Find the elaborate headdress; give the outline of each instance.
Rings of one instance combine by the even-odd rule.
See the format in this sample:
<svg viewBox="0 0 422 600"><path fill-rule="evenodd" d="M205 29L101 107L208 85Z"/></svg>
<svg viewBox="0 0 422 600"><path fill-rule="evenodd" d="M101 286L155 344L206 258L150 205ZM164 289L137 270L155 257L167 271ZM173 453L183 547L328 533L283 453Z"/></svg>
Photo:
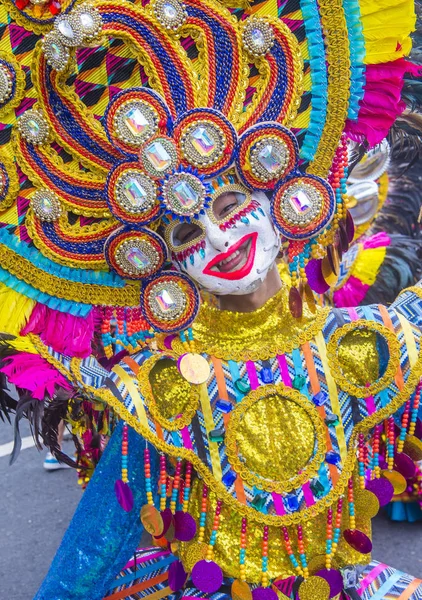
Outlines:
<svg viewBox="0 0 422 600"><path fill-rule="evenodd" d="M0 12L4 32L0 47L0 115L3 119L0 191L0 276L6 305L22 307L14 311L12 333L20 333L20 325L33 313L25 332L43 332L46 344L58 345L45 323L67 320L63 331L94 331L100 314L103 346L109 356L113 342L132 351L154 330L172 332L187 328L198 308L198 294L193 283L177 269L169 269L170 250L179 266L189 256L180 247L178 253L161 234L161 225L195 218L207 209L213 194L236 187L235 172L243 187L271 193L271 219L285 240L292 282L290 305L294 315L301 315L302 290L329 277L353 236L353 225L345 204L347 172L346 135L360 142L379 143L402 108L400 97L403 73L411 68L403 58L410 49L409 33L414 27L413 2L384 2L382 6L370 0L283 1L271 0L229 9L217 0L153 0L148 4L112 0L95 2L3 0ZM60 349L89 355L90 334L80 337L80 345L63 335ZM249 218L254 203L238 211L232 220ZM3 309L3 322L12 316Z"/></svg>

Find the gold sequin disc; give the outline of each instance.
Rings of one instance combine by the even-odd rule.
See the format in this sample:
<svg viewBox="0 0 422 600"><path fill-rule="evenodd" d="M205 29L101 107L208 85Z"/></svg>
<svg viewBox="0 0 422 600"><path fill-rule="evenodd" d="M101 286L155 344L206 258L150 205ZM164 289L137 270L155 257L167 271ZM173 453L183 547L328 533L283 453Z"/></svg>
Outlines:
<svg viewBox="0 0 422 600"><path fill-rule="evenodd" d="M403 452L409 456L415 461L422 461L422 441L416 437L412 435L407 435L404 443Z"/></svg>
<svg viewBox="0 0 422 600"><path fill-rule="evenodd" d="M308 563L308 569L311 574L313 574L321 570L326 568L326 558L325 554L323 555L317 555L310 559ZM337 568L336 561L332 560L331 564L333 569Z"/></svg>
<svg viewBox="0 0 422 600"><path fill-rule="evenodd" d="M375 517L378 513L380 507L378 498L373 493L368 490L360 490L355 493L354 503L355 501L355 508L356 514L365 518L371 519Z"/></svg>
<svg viewBox="0 0 422 600"><path fill-rule="evenodd" d="M390 471L385 469L381 471L381 475L386 479L393 485L394 493L396 496L402 493L406 490L407 484L406 480L402 474L397 471L393 470Z"/></svg>
<svg viewBox="0 0 422 600"><path fill-rule="evenodd" d="M164 526L162 517L159 511L152 505L146 503L141 509L140 515L141 521L145 528L147 532L154 536L159 536L163 532Z"/></svg>
<svg viewBox="0 0 422 600"><path fill-rule="evenodd" d="M248 584L244 581L237 579L233 581L231 589L231 598L235 600L252 600L252 593L250 588Z"/></svg>
<svg viewBox="0 0 422 600"><path fill-rule="evenodd" d="M207 545L202 542L193 542L188 548L183 559L183 563L186 571L191 572L195 564L200 561L205 559L207 552Z"/></svg>
<svg viewBox="0 0 422 600"><path fill-rule="evenodd" d="M338 278L336 274L333 272L329 261L328 256L325 256L322 261L321 265L322 269L322 273L324 278L328 285L333 286L336 284Z"/></svg>
<svg viewBox="0 0 422 600"><path fill-rule="evenodd" d="M328 582L321 577L317 576L312 576L302 582L299 588L299 596L300 600L329 600L330 596L330 586Z"/></svg>
<svg viewBox="0 0 422 600"><path fill-rule="evenodd" d="M195 353L187 353L180 358L178 366L181 374L190 383L199 385L206 382L210 375L210 367L207 360L202 355Z"/></svg>

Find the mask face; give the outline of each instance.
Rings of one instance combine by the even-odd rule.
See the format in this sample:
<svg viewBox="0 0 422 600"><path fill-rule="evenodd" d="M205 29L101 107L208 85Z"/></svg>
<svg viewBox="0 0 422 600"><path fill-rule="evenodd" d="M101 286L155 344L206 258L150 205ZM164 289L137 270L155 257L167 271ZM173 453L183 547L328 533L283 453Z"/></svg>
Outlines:
<svg viewBox="0 0 422 600"><path fill-rule="evenodd" d="M251 193L239 184L224 187L220 195L215 194L210 207L200 218L189 223L172 222L166 227L165 237L174 259L185 272L204 290L217 295L243 295L253 292L261 285L275 261L280 247L280 238L272 224L270 216L270 204L264 193L260 192Z"/></svg>

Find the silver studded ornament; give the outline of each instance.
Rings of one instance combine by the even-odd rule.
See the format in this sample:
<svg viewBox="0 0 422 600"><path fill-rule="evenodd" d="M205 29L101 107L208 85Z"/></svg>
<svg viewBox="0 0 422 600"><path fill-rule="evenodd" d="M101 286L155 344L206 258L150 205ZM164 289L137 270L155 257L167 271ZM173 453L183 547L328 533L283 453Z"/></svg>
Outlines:
<svg viewBox="0 0 422 600"><path fill-rule="evenodd" d="M40 189L33 194L30 200L30 205L35 215L41 220L51 222L57 220L63 212L61 206L58 196L48 189Z"/></svg>
<svg viewBox="0 0 422 600"><path fill-rule="evenodd" d="M161 178L175 169L178 163L178 157L176 147L174 141L169 138L163 137L155 137L150 143L146 143L141 151L141 164L146 172L153 177L157 178Z"/></svg>
<svg viewBox="0 0 422 600"><path fill-rule="evenodd" d="M127 170L117 180L115 189L116 201L123 209L133 214L141 214L151 208L155 203L157 196L157 189L155 184L147 175L135 170Z"/></svg>
<svg viewBox="0 0 422 600"><path fill-rule="evenodd" d="M206 197L206 191L202 182L194 175L190 173L182 172L171 175L164 183L162 189L163 200L166 207L169 211L182 217L191 218L198 214L203 208Z"/></svg>
<svg viewBox="0 0 422 600"><path fill-rule="evenodd" d="M242 36L244 45L248 52L254 56L262 56L268 53L274 43L274 33L270 24L264 18L251 17L247 21L244 27Z"/></svg>
<svg viewBox="0 0 422 600"><path fill-rule="evenodd" d="M12 94L13 84L11 76L9 70L6 65L0 63L0 104L5 104L10 98Z"/></svg>
<svg viewBox="0 0 422 600"><path fill-rule="evenodd" d="M208 121L197 121L185 129L181 137L180 143L182 154L188 163L196 167L204 167L216 163L222 155L226 144L226 138L221 128L215 124Z"/></svg>
<svg viewBox="0 0 422 600"><path fill-rule="evenodd" d="M149 275L156 269L160 262L160 257L157 251L147 240L131 238L122 242L118 247L115 256L115 260L123 272L132 277L140 277Z"/></svg>
<svg viewBox="0 0 422 600"><path fill-rule="evenodd" d="M280 209L282 215L286 221L292 225L305 226L311 223L320 215L322 206L322 196L313 185L302 183L297 183L287 187L282 197Z"/></svg>
<svg viewBox="0 0 422 600"><path fill-rule="evenodd" d="M77 47L81 45L84 39L84 35L80 20L76 14L69 13L58 16L55 20L54 25L54 29L63 45L70 47Z"/></svg>
<svg viewBox="0 0 422 600"><path fill-rule="evenodd" d="M45 56L48 64L54 69L59 72L64 71L68 64L70 56L68 47L63 44L60 37L56 31L50 31L44 38L42 43Z"/></svg>
<svg viewBox="0 0 422 600"><path fill-rule="evenodd" d="M164 281L152 285L148 294L147 299L148 304L151 311L157 319L165 321L170 321L175 319L182 315L186 306L186 295L177 283L172 281Z"/></svg>
<svg viewBox="0 0 422 600"><path fill-rule="evenodd" d="M17 125L22 136L26 141L37 145L45 143L49 135L49 127L48 123L40 111L36 109L27 110L18 120Z"/></svg>
<svg viewBox="0 0 422 600"><path fill-rule="evenodd" d="M187 13L183 4L177 0L156 0L153 5L153 12L158 22L167 29L175 31L178 30L185 21L187 17Z"/></svg>
<svg viewBox="0 0 422 600"><path fill-rule="evenodd" d="M260 180L264 182L279 178L283 175L289 162L290 157L290 153L286 145L278 137L268 137L257 142L250 152L250 161L253 174Z"/></svg>
<svg viewBox="0 0 422 600"><path fill-rule="evenodd" d="M158 117L157 113L152 107L142 100L134 100L123 103L116 112L113 120L113 124L116 137L123 142L135 148L139 147L150 137L158 131Z"/></svg>
<svg viewBox="0 0 422 600"><path fill-rule="evenodd" d="M73 14L79 23L79 27L83 35L83 42L89 42L99 36L101 32L103 24L101 16L98 10L90 3L86 3L79 6L73 13Z"/></svg>

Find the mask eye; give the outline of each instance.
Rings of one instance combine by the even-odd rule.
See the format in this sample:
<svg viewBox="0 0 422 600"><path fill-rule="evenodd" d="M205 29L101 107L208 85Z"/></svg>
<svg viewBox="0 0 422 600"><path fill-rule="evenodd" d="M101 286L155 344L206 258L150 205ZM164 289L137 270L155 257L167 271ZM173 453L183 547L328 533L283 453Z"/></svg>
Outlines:
<svg viewBox="0 0 422 600"><path fill-rule="evenodd" d="M220 195L214 198L211 208L208 210L208 214L211 220L219 224L223 223L229 219L240 210L243 209L251 203L251 195L245 188L245 191L241 190L232 190L221 193Z"/></svg>
<svg viewBox="0 0 422 600"><path fill-rule="evenodd" d="M189 244L199 239L203 234L203 230L198 224L192 223L181 223L174 228L172 234L172 242L174 247L178 247L187 244Z"/></svg>

